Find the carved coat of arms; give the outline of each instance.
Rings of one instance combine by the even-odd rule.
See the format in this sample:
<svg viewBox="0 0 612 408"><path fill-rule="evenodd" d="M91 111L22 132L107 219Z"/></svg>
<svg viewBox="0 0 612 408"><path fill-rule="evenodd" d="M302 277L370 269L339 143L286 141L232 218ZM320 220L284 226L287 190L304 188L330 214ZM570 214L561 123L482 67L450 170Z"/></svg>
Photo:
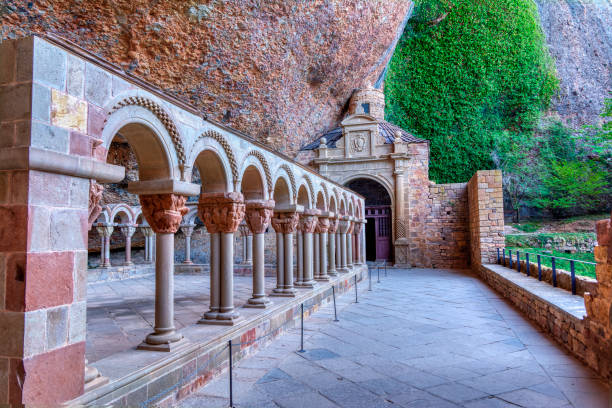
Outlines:
<svg viewBox="0 0 612 408"><path fill-rule="evenodd" d="M360 134L359 134L352 137L351 142L352 151L358 153L363 152L365 148L366 144L366 139L364 135Z"/></svg>

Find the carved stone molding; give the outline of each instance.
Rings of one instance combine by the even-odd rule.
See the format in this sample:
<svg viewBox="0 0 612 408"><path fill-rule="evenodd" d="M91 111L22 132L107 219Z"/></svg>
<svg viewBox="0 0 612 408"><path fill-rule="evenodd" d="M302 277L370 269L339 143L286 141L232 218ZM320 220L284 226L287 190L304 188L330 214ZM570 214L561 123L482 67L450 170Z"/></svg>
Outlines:
<svg viewBox="0 0 612 408"><path fill-rule="evenodd" d="M299 214L295 212L282 212L280 213L275 213L271 221L272 226L277 233L284 233L282 234L291 233L295 233L297 229L299 220Z"/></svg>
<svg viewBox="0 0 612 408"><path fill-rule="evenodd" d="M272 217L275 204L274 200L250 200L246 202L246 222L252 233L257 234L264 233L270 223Z"/></svg>
<svg viewBox="0 0 612 408"><path fill-rule="evenodd" d="M154 194L150 195L140 195L139 198L141 205L143 215L155 233L176 233L180 225L183 216L188 213L188 209L185 205L186 197L180 195L170 194Z"/></svg>
<svg viewBox="0 0 612 408"><path fill-rule="evenodd" d="M355 222L353 221L349 221L348 224L348 228L347 232L348 234L352 234L355 226Z"/></svg>
<svg viewBox="0 0 612 408"><path fill-rule="evenodd" d="M359 235L361 232L362 226L363 224L361 220L355 222L353 222L354 228L353 232L355 235Z"/></svg>
<svg viewBox="0 0 612 408"><path fill-rule="evenodd" d="M90 230L94 221L96 220L102 211L102 208L99 203L102 197L104 187L93 180L91 180L90 183L89 195L88 218L88 229Z"/></svg>
<svg viewBox="0 0 612 408"><path fill-rule="evenodd" d="M290 167L286 164L283 164L279 167L285 170L289 177L291 185L293 196L293 201L297 200L297 189L296 184L295 177Z"/></svg>
<svg viewBox="0 0 612 408"><path fill-rule="evenodd" d="M228 192L226 193L211 193L201 194L198 205L198 215L205 225L209 233L215 233L219 232L230 233L236 232L245 215L245 207L243 195L238 192Z"/></svg>
<svg viewBox="0 0 612 408"><path fill-rule="evenodd" d="M238 165L230 145L228 141L219 133L213 130L207 130L199 136L196 142L201 139L209 137L217 141L223 148L230 163L231 173L232 171L232 178L235 185L238 180L239 176Z"/></svg>
<svg viewBox="0 0 612 408"><path fill-rule="evenodd" d="M123 107L137 105L135 106L140 106L152 112L162 123L166 129L175 147L180 168L184 168L186 157L184 148L176 126L166 111L158 104L152 100L147 98L135 96L136 97L129 97L121 101L113 107L109 113L109 116Z"/></svg>
<svg viewBox="0 0 612 408"><path fill-rule="evenodd" d="M261 164L264 170L268 192L272 193L274 188L272 180L271 172L268 164L264 156L261 152L256 150L252 150L244 157L253 156L257 158Z"/></svg>
<svg viewBox="0 0 612 408"><path fill-rule="evenodd" d="M315 233L327 233L329 229L330 225L330 221L329 218L325 217L318 217L318 220L317 225L315 229Z"/></svg>

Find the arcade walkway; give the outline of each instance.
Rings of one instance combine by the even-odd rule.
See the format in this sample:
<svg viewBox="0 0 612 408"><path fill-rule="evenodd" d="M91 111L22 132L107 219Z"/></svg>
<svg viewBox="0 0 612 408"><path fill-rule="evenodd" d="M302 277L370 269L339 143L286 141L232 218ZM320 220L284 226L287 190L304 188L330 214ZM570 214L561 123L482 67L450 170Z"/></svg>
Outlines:
<svg viewBox="0 0 612 408"><path fill-rule="evenodd" d="M366 292L366 282L360 285L361 297L358 305L350 293L339 298L339 322L333 323L333 310L329 304L305 321L306 329L305 353L295 353L299 347L299 332L293 329L253 356L240 361L234 369L235 406L253 408L292 407L471 407L558 407L603 408L608 406L608 388L591 371L565 352L526 320L494 292L476 278L463 272L439 270L392 270L390 276L374 286L373 292ZM227 407L228 380L226 373L182 402L182 407Z"/></svg>

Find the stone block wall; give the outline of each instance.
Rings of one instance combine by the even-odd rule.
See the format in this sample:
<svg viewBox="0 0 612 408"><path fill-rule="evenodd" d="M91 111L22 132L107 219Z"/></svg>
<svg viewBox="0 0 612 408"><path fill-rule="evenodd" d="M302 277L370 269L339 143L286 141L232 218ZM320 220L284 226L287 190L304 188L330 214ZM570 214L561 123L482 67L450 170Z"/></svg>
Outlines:
<svg viewBox="0 0 612 408"><path fill-rule="evenodd" d="M472 265L477 268L480 264L495 263L497 258L497 248L504 247L504 231L502 177L501 170L480 170L472 177L467 186L468 194L470 245L470 257Z"/></svg>
<svg viewBox="0 0 612 408"><path fill-rule="evenodd" d="M427 238L423 249L425 262L425 266L437 268L468 268L470 263L469 251L468 208L467 183L456 183L454 184L434 184L429 186L429 193L427 205L430 211L424 221L424 229Z"/></svg>

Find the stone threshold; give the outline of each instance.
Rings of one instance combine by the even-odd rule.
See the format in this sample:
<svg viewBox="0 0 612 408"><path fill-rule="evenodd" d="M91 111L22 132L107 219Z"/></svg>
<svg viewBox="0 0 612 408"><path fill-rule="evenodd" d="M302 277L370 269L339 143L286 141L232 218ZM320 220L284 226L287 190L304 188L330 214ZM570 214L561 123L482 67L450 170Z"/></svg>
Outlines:
<svg viewBox="0 0 612 408"><path fill-rule="evenodd" d="M174 352L147 351L132 349L115 354L91 364L104 376L108 377L109 382L85 393L72 401L66 402L63 406L97 406L102 405L125 406L146 406L160 403L169 404L185 397L196 390L227 369L228 352L225 347L230 339L235 344L253 341L233 348L232 354L234 361L244 358L289 328L299 325L302 303L305 318L315 311L324 303L331 301L332 292L331 287L335 286L337 296L354 288L355 276L358 282L366 281L368 270L367 265L360 265L351 271L333 278L328 282L321 282L313 289L299 289L296 298L274 298L275 304L268 309L253 309L237 308L244 318L234 326L214 326L194 324L179 331L188 340L187 344Z"/></svg>

